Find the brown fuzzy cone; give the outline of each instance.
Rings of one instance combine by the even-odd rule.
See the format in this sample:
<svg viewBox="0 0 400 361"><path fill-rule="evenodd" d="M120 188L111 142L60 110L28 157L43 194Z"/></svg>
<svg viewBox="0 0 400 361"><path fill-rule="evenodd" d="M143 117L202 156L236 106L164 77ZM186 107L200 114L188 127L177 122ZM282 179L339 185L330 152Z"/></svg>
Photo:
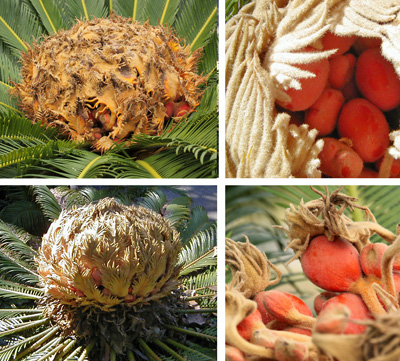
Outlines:
<svg viewBox="0 0 400 361"><path fill-rule="evenodd" d="M313 62L329 56L332 51L322 51L318 53L299 53L300 49L310 46L321 49L320 40L327 31L343 36L377 37L382 39L382 55L393 64L396 71L400 76L400 33L399 18L400 8L397 0L294 0L288 1L256 0L246 6L226 24L226 177L321 177L319 155L323 147L323 140L317 140L317 131L308 129L308 125L289 125L290 115L275 109L275 100L285 101L289 100L284 89L300 87L299 80L310 75L293 65ZM388 152L393 158L400 158L400 130L391 132L390 137L393 143Z"/></svg>
<svg viewBox="0 0 400 361"><path fill-rule="evenodd" d="M140 23L115 15L107 19L94 19L90 21L78 21L70 30L62 31L35 44L22 57L22 84L16 84L13 93L20 98L20 106L29 118L36 122L40 122L60 128L73 139L96 142L95 147L102 150L108 149L114 141L125 138L131 134L143 133L151 135L159 134L164 129L164 120L167 116L165 103L186 101L192 110L199 104L201 92L198 86L206 80L196 73L200 50L190 54L190 48L181 46L181 40L176 37L170 28Z"/></svg>

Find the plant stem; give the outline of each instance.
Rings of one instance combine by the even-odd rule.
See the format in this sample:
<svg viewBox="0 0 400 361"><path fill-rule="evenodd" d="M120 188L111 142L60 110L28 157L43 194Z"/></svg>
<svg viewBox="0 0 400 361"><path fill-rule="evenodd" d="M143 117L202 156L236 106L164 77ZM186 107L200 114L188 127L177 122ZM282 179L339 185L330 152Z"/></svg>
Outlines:
<svg viewBox="0 0 400 361"><path fill-rule="evenodd" d="M199 299L201 298L212 297L216 296L216 293L212 294L207 294L195 296L189 297L186 298L187 301Z"/></svg>
<svg viewBox="0 0 400 361"><path fill-rule="evenodd" d="M172 345L173 346L180 348L185 351L194 352L198 354L203 357L205 356L204 354L190 347L184 345L172 339L168 338L167 337L166 342Z"/></svg>
<svg viewBox="0 0 400 361"><path fill-rule="evenodd" d="M190 314L197 313L213 313L217 312L217 308L211 308L209 309L185 309L177 310L174 312L183 313L192 313Z"/></svg>
<svg viewBox="0 0 400 361"><path fill-rule="evenodd" d="M157 339L153 342L162 348L174 357L179 361L185 361L185 359L180 355L169 347L164 343L161 341Z"/></svg>
<svg viewBox="0 0 400 361"><path fill-rule="evenodd" d="M135 361L135 359L134 355L132 351L128 351L127 355L129 360L130 361Z"/></svg>
<svg viewBox="0 0 400 361"><path fill-rule="evenodd" d="M56 354L64 348L68 346L71 341L67 339L61 344L56 347L47 353L42 357L37 360L38 361L43 361L48 359L52 356Z"/></svg>
<svg viewBox="0 0 400 361"><path fill-rule="evenodd" d="M58 355L54 361L61 360L62 360L65 354L66 356L77 343L77 340L73 339L75 340L70 339L69 341L70 341L66 346L65 348L64 346L63 352L62 352Z"/></svg>
<svg viewBox="0 0 400 361"><path fill-rule="evenodd" d="M15 334L15 333L31 329L49 322L49 320L47 319L42 319L42 320L31 322L26 323L21 326L17 327L11 329L6 331L0 332L0 338L7 336L11 334Z"/></svg>
<svg viewBox="0 0 400 361"><path fill-rule="evenodd" d="M356 198L359 200L360 198L360 194L358 186L353 185L352 185L345 186L346 189L349 196ZM358 222L364 221L364 215L361 209L355 208L352 215L353 221Z"/></svg>
<svg viewBox="0 0 400 361"><path fill-rule="evenodd" d="M143 339L138 339L139 343L143 348L144 350L147 354L149 356L155 360L158 361L162 361L155 353L146 343Z"/></svg>
<svg viewBox="0 0 400 361"><path fill-rule="evenodd" d="M94 346L95 342L95 340L91 340L84 350L83 351L78 360L79 361L84 361L86 357Z"/></svg>
<svg viewBox="0 0 400 361"><path fill-rule="evenodd" d="M197 337L206 338L215 341L217 341L217 337L201 333L195 331L189 330L174 326L170 325L166 325L164 326L172 330L173 330L189 335Z"/></svg>

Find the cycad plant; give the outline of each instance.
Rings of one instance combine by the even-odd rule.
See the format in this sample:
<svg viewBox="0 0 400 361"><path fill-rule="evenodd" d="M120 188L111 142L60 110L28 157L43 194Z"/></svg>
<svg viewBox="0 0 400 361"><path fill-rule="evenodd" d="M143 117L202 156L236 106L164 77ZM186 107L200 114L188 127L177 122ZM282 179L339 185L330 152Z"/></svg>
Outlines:
<svg viewBox="0 0 400 361"><path fill-rule="evenodd" d="M155 0L140 1L136 0L4 0L0 12L0 157L1 177L153 177L157 178L174 177L217 177L217 128L218 124L217 103L217 0Z"/></svg>
<svg viewBox="0 0 400 361"><path fill-rule="evenodd" d="M151 187L144 189L109 187L73 189L66 187L49 188L42 186L8 188L9 199L0 212L0 360L211 360L216 360L216 225L208 219L203 207L190 208L191 199L183 193L168 201L161 188ZM9 223L9 214L21 207L21 200L31 204L30 210L18 224ZM44 232L43 239L26 231L22 226L30 227L34 218L43 218L39 232Z"/></svg>

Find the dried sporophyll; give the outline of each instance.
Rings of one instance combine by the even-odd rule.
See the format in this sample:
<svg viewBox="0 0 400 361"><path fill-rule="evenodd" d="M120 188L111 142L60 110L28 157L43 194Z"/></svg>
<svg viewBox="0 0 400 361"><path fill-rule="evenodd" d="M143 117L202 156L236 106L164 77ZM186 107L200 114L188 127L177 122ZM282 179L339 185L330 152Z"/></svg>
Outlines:
<svg viewBox="0 0 400 361"><path fill-rule="evenodd" d="M288 241L299 259L306 277L324 291L316 297L314 304L316 317L305 303L294 295L275 289L262 290L255 295L248 292L244 284L252 284L253 276L259 284L253 262L248 259L251 254L264 266L260 268L267 270L270 263L249 245L249 239L244 243L227 240L227 264L234 265L232 281L226 286L226 307L227 361L262 361L266 360L289 361L367 361L375 360L390 361L398 360L400 340L398 334L400 318L399 296L400 292L400 237L379 225L369 208L358 205L356 199L340 193L340 188L331 193L315 192L321 197L308 203L301 202L299 211L292 205L289 211L297 216L291 218L286 230L292 238ZM364 210L367 221L357 222L343 215L346 208ZM297 227L304 223L311 231L307 235L302 229L303 245L296 235ZM265 287L278 285L280 277L271 282L269 271L265 271L266 277ZM371 243L369 237L374 234L381 236L382 242ZM383 243L386 239L390 244Z"/></svg>
<svg viewBox="0 0 400 361"><path fill-rule="evenodd" d="M265 254L259 251L255 246L250 243L248 238L246 236L246 243L235 242L229 239L226 240L226 263L229 264L234 276L231 282L234 287L241 292L242 292L245 297L251 298L268 287L276 284L280 281L281 273L267 258ZM270 279L271 275L271 268L278 276L273 280Z"/></svg>
<svg viewBox="0 0 400 361"><path fill-rule="evenodd" d="M288 1L266 0L254 0L243 8L226 23L226 176L242 178L281 177L400 177L399 119L400 99L400 73L399 50L395 46L400 40L398 29L399 8L397 1L317 0L298 0Z"/></svg>

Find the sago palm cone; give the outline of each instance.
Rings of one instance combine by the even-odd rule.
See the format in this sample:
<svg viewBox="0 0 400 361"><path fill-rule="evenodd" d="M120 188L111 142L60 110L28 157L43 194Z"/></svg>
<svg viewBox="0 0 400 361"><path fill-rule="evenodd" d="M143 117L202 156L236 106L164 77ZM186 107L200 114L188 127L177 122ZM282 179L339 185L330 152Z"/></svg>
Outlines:
<svg viewBox="0 0 400 361"><path fill-rule="evenodd" d="M106 198L96 203L63 211L58 219L54 221L43 238L39 254L36 260L41 283L46 295L39 301L44 310L43 314L57 324L65 335L88 339L96 339L100 346L109 344L118 354L134 348L138 337L146 339L162 336L164 323L176 325L180 322L173 310L184 307L180 286L178 258L181 246L178 232L160 215L148 209L141 207L121 205L111 198Z"/></svg>
<svg viewBox="0 0 400 361"><path fill-rule="evenodd" d="M101 150L109 149L114 142L137 133L156 135L162 131L166 120L174 115L169 109L184 103L190 113L199 104L201 93L199 86L206 81L204 77L196 73L200 50L191 54L190 47L181 45L182 41L176 37L170 28L140 23L127 18L112 15L108 19L98 18L88 21L79 21L69 30L64 30L35 43L22 56L22 82L16 85L12 93L20 98L20 106L27 116L34 121L61 128L70 138L94 143L94 147ZM173 121L179 120L179 113Z"/></svg>

